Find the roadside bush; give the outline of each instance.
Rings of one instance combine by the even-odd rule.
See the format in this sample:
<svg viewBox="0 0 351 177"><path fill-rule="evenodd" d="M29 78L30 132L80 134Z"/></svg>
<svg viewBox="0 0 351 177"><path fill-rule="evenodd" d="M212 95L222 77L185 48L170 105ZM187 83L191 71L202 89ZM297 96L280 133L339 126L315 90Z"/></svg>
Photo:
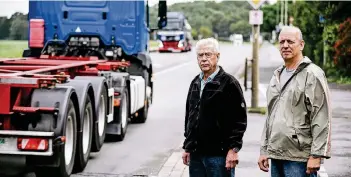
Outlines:
<svg viewBox="0 0 351 177"><path fill-rule="evenodd" d="M334 60L334 64L339 68L342 73L341 74L345 76L351 77L351 17L340 24L338 31L338 38L334 46L335 51Z"/></svg>

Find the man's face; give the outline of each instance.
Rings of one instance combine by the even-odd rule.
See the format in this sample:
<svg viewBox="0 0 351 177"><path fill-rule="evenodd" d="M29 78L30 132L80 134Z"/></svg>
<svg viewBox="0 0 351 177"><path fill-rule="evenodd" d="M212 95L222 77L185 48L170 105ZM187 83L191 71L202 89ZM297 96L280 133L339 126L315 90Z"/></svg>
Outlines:
<svg viewBox="0 0 351 177"><path fill-rule="evenodd" d="M293 31L282 31L280 35L279 36L279 40L280 52L282 57L285 61L290 60L294 58L299 55L302 51L304 46L304 41L302 40L298 37L298 33Z"/></svg>
<svg viewBox="0 0 351 177"><path fill-rule="evenodd" d="M220 54L216 52L211 48L207 46L202 46L198 49L197 54L197 58L200 69L204 72L207 72L215 69L217 65L218 59L218 58Z"/></svg>

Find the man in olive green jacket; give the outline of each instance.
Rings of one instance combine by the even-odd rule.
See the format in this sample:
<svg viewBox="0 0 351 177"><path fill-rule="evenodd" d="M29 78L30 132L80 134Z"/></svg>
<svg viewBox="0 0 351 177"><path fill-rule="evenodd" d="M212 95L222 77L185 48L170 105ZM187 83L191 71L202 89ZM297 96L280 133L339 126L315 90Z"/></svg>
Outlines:
<svg viewBox="0 0 351 177"><path fill-rule="evenodd" d="M293 177L317 176L317 171L319 170L322 159L326 159L330 158L331 136L331 111L329 94L329 90L324 72L321 68L311 62L309 58L303 56L302 51L304 47L304 43L301 32L297 27L284 27L279 36L280 51L285 64L274 71L267 90L268 116L263 129L259 159L258 164L262 171L268 172L269 166L268 159L271 159L271 177L282 177L286 176Z"/></svg>

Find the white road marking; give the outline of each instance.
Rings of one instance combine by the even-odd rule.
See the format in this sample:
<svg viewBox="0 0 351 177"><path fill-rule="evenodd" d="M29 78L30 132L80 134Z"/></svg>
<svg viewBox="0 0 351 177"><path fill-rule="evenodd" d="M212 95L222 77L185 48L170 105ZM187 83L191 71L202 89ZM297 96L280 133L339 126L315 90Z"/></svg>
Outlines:
<svg viewBox="0 0 351 177"><path fill-rule="evenodd" d="M155 63L153 65L154 68L161 68L163 66L161 64Z"/></svg>
<svg viewBox="0 0 351 177"><path fill-rule="evenodd" d="M155 76L162 74L169 73L167 72L173 71L180 68L190 64L191 63L195 61L190 61L179 65L177 65L173 67L168 68L164 70L154 73L154 77Z"/></svg>
<svg viewBox="0 0 351 177"><path fill-rule="evenodd" d="M326 170L323 165L321 165L320 170L318 172L318 177L328 177L327 171Z"/></svg>

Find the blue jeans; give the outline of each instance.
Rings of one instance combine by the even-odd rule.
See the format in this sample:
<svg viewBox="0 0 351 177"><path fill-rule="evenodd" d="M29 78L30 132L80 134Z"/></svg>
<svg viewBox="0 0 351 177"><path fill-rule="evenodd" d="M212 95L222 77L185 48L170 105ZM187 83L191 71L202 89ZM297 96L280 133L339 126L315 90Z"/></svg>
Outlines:
<svg viewBox="0 0 351 177"><path fill-rule="evenodd" d="M227 170L226 166L225 168L226 162L226 157L218 156L202 156L198 155L192 154L190 155L189 172L190 177L235 177L235 169Z"/></svg>
<svg viewBox="0 0 351 177"><path fill-rule="evenodd" d="M271 159L271 177L317 177L317 173L314 173L309 175L306 173L307 169L307 162L303 162L289 161L283 160Z"/></svg>

